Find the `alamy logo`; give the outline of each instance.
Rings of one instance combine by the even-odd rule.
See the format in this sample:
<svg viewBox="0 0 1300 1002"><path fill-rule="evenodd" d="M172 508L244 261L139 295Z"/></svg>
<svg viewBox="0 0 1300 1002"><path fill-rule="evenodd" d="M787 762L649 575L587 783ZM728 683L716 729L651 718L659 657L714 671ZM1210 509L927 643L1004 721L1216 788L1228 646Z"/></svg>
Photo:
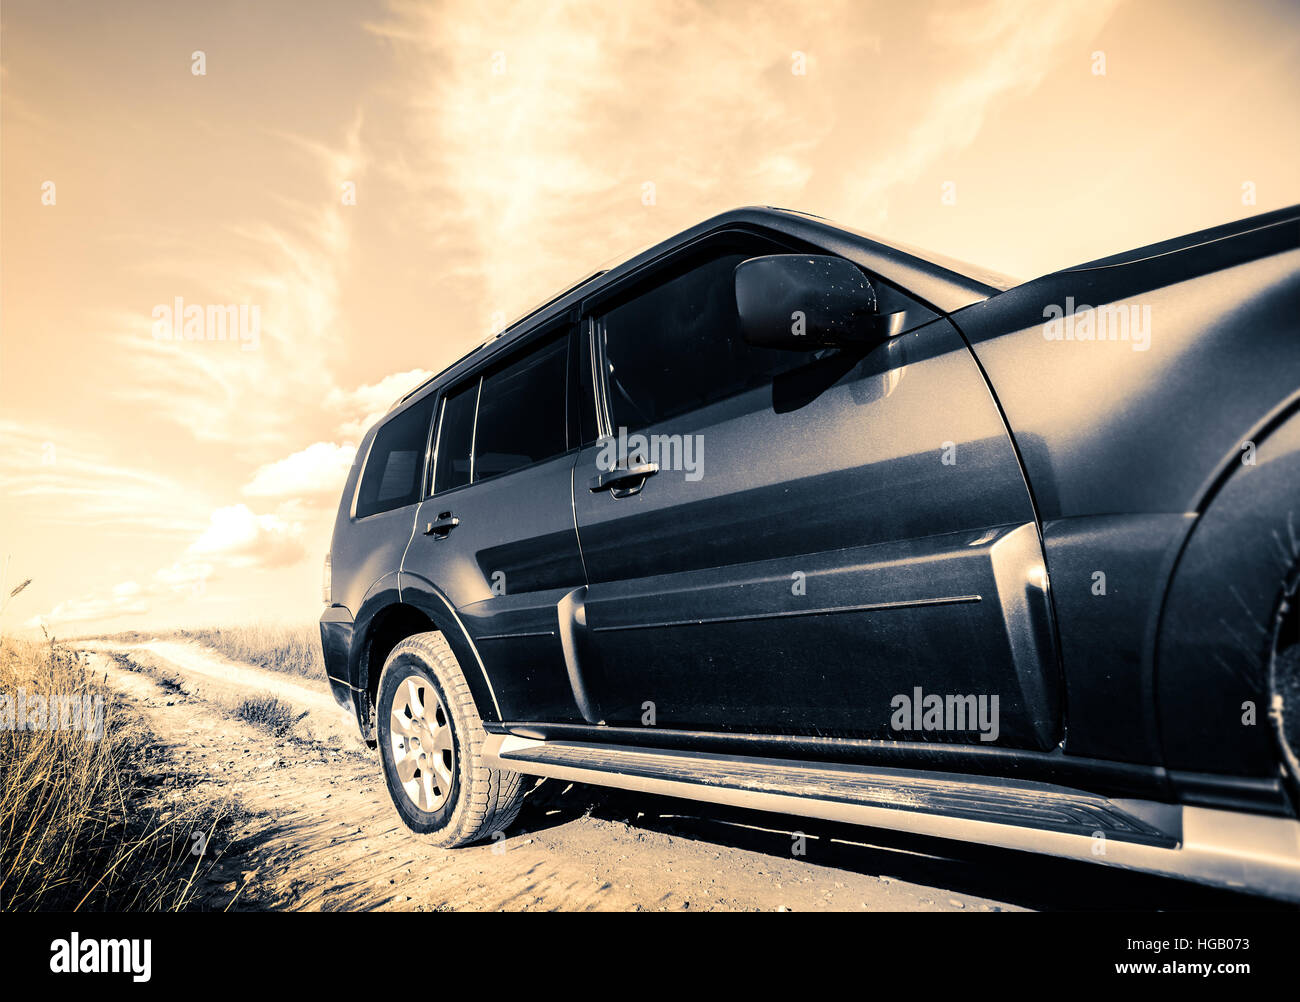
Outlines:
<svg viewBox="0 0 1300 1002"><path fill-rule="evenodd" d="M1049 341L1102 342L1130 342L1133 351L1147 351L1150 346L1152 327L1152 313L1150 305L1114 303L1095 308L1087 305L1076 305L1074 297L1066 297L1065 306L1050 304L1043 309L1042 315L1046 320L1043 331L1044 338Z"/></svg>
<svg viewBox="0 0 1300 1002"><path fill-rule="evenodd" d="M999 734L999 695L954 695L924 694L920 686L914 688L912 693L895 695L891 700L891 728L896 731L918 731L979 732L981 741L996 741Z"/></svg>
<svg viewBox="0 0 1300 1002"><path fill-rule="evenodd" d="M645 462L658 464L660 471L684 471L686 481L697 482L703 478L703 436L699 434L690 435L636 434L629 435L626 427L620 427L616 436L603 437L598 443L600 449L596 458L596 467L603 471L612 471L630 463Z"/></svg>
<svg viewBox="0 0 1300 1002"><path fill-rule="evenodd" d="M102 738L104 722L104 701L102 695L91 696L86 694L56 695L27 694L24 688L19 687L14 695L0 692L0 731L37 731L78 730L83 732L88 742Z"/></svg>
<svg viewBox="0 0 1300 1002"><path fill-rule="evenodd" d="M260 305L232 304L186 305L179 295L171 304L157 304L152 311L152 332L155 340L172 341L239 341L242 351L256 350L260 344Z"/></svg>
<svg viewBox="0 0 1300 1002"><path fill-rule="evenodd" d="M81 939L78 933L73 932L68 939L54 939L50 946L51 951L50 970L54 973L130 973L134 982L148 982L151 977L151 939Z"/></svg>

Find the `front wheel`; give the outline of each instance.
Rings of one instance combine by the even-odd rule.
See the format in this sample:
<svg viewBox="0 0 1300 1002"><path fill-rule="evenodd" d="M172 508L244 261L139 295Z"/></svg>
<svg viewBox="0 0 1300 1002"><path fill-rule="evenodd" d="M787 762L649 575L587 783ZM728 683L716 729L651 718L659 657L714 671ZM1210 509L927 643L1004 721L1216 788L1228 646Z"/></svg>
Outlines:
<svg viewBox="0 0 1300 1002"><path fill-rule="evenodd" d="M481 754L486 735L460 666L441 633L433 632L410 636L395 647L384 664L377 696L378 747L389 795L404 825L440 847L456 847L479 841L507 828L516 818L524 797L521 774L487 767Z"/></svg>

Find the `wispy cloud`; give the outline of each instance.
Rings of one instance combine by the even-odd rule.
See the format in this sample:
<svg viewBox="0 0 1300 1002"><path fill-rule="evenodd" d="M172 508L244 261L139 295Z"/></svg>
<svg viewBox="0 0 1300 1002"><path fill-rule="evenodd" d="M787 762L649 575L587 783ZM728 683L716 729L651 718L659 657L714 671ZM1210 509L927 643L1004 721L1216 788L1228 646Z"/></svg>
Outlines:
<svg viewBox="0 0 1300 1002"><path fill-rule="evenodd" d="M163 260L140 248L142 260L151 260L157 301L140 303L138 312L113 308L102 315L103 332L117 347L127 375L113 383L112 394L123 404L145 407L161 421L172 422L201 441L231 442L248 454L289 444L298 417L336 388L332 371L348 332L340 322L340 284L350 265L352 209L344 204L342 184L359 182L366 169L358 114L338 148L292 133L276 133L267 138L304 163L310 183L298 195L271 194L256 213L222 223L218 241L201 234L139 233L136 242L155 241L171 250ZM255 351L235 341L159 340L153 336L153 307L171 305L175 297L198 306L235 304L258 308L259 332ZM212 244L223 249L214 257Z"/></svg>
<svg viewBox="0 0 1300 1002"><path fill-rule="evenodd" d="M298 565L327 540L334 509L356 451L353 441L389 409L394 401L431 375L425 370L411 370L347 390L332 387L326 404L337 419L344 442L315 442L280 459L257 466L239 493L250 499L206 508L203 500L169 478L145 470L113 466L83 448L53 445L39 430L0 420L0 436L6 437L11 447L0 459L0 484L13 504L29 503L47 508L53 524L111 526L130 532L191 537L173 561L155 570L143 586L130 581L86 591L77 598L61 600L26 624L54 627L143 615L179 599L209 601L228 573L275 570ZM259 503L272 509L259 511L249 505Z"/></svg>
<svg viewBox="0 0 1300 1002"><path fill-rule="evenodd" d="M202 520L193 516L196 505L202 510L202 495L174 478L146 467L123 465L105 457L100 443L50 428L33 427L10 419L0 419L0 435L6 446L0 453L0 489L8 505L37 524L48 526L95 526L97 531L114 530L161 535L192 533L202 527Z"/></svg>
<svg viewBox="0 0 1300 1002"><path fill-rule="evenodd" d="M526 5L460 2L434 6L394 2L390 18L370 28L390 41L416 70L409 87L404 157L385 168L428 206L421 223L443 245L455 247L479 298L484 334L492 313L516 314L579 276L575 258L594 266L615 251L644 244L647 220L664 237L705 203L778 195L794 201L812 172L807 155L833 124L832 96L791 73L792 55L812 39L854 29L858 46L873 37L867 16L805 4L753 4L745 7L743 31L736 28L736 10L682 0L652 5L598 5L556 0ZM646 183L654 185L654 205L642 204Z"/></svg>
<svg viewBox="0 0 1300 1002"><path fill-rule="evenodd" d="M53 627L115 619L120 617L144 615L150 611L150 602L136 582L128 581L115 586L108 593L61 601L48 613L31 617L23 624L30 628Z"/></svg>
<svg viewBox="0 0 1300 1002"><path fill-rule="evenodd" d="M1104 25L1124 0L1099 0L1084 4L1069 0L986 0L975 4L947 2L929 10L922 20L924 39L906 39L914 57L925 53L938 64L933 74L906 73L907 90L888 93L879 107L868 104L855 124L842 116L837 131L816 154L816 162L833 164L823 175L828 185L822 196L844 216L865 226L881 225L888 214L891 193L975 142L991 113L1007 100L1028 95L1063 58L1084 67L1087 53L1081 46ZM901 74L906 67L893 63L891 67Z"/></svg>

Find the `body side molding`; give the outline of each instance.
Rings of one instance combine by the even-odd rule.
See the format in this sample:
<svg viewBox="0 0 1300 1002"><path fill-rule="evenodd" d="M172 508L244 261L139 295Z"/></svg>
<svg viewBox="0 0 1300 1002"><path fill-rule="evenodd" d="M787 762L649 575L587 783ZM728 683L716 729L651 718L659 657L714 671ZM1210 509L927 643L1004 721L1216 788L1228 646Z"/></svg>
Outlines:
<svg viewBox="0 0 1300 1002"><path fill-rule="evenodd" d="M1038 528L1034 523L1026 522L997 540L990 549L990 560L1012 660L1026 706L1048 707L1057 696L1048 689L1047 678L1058 683L1060 674L1048 580ZM1037 719L1032 724L1045 745L1051 743L1052 723L1051 719Z"/></svg>
<svg viewBox="0 0 1300 1002"><path fill-rule="evenodd" d="M566 594L557 605L558 631L568 676L575 701L584 719L590 724L604 723L584 683L581 665L581 652L587 627L585 609L586 586L580 586Z"/></svg>

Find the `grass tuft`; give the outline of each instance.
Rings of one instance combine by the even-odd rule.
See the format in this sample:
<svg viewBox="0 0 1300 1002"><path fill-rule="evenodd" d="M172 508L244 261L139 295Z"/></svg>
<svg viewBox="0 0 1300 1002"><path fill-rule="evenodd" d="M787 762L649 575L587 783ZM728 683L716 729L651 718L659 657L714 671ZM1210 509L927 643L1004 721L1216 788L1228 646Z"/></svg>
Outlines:
<svg viewBox="0 0 1300 1002"><path fill-rule="evenodd" d="M308 714L304 711L296 711L292 705L269 693L246 698L235 707L235 715L246 722L263 728L278 736L283 736L289 733L295 725Z"/></svg>

